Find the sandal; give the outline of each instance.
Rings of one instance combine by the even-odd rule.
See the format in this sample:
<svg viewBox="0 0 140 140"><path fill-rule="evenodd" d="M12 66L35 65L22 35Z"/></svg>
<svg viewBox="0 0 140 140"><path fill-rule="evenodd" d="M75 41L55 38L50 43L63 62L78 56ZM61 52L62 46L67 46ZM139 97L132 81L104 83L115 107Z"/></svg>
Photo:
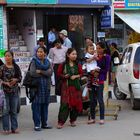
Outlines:
<svg viewBox="0 0 140 140"><path fill-rule="evenodd" d="M70 123L71 127L75 127L76 126L75 122L72 122Z"/></svg>
<svg viewBox="0 0 140 140"><path fill-rule="evenodd" d="M62 129L63 127L63 125L62 124L58 124L57 127L57 129Z"/></svg>
<svg viewBox="0 0 140 140"><path fill-rule="evenodd" d="M10 131L14 134L19 134L19 132L20 134L19 129L14 130Z"/></svg>
<svg viewBox="0 0 140 140"><path fill-rule="evenodd" d="M89 120L88 120L87 124L94 124L95 122L95 120L93 119Z"/></svg>
<svg viewBox="0 0 140 140"><path fill-rule="evenodd" d="M1 132L3 133L1 134L8 135L11 133L9 130L5 130Z"/></svg>
<svg viewBox="0 0 140 140"><path fill-rule="evenodd" d="M100 120L99 124L102 125L104 124L104 120Z"/></svg>

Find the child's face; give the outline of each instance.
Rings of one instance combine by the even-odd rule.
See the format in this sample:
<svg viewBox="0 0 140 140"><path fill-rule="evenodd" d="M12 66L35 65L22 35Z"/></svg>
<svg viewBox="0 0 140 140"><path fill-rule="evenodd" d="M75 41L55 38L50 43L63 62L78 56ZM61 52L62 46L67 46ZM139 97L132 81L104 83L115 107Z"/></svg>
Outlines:
<svg viewBox="0 0 140 140"><path fill-rule="evenodd" d="M93 54L94 54L94 47L93 46L89 46L87 50L88 53Z"/></svg>

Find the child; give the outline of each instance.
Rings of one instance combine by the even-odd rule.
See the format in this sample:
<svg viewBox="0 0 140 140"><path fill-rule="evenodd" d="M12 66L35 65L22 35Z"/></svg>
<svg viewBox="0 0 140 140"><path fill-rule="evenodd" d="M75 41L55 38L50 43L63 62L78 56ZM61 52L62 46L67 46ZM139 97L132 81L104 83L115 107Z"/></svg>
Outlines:
<svg viewBox="0 0 140 140"><path fill-rule="evenodd" d="M97 57L96 50L94 50L94 46L93 45L89 45L88 47L87 45L85 57L86 61L86 69L89 76L89 82L87 83L98 86L98 77L99 73L98 75L100 69L97 65L97 61L96 63Z"/></svg>

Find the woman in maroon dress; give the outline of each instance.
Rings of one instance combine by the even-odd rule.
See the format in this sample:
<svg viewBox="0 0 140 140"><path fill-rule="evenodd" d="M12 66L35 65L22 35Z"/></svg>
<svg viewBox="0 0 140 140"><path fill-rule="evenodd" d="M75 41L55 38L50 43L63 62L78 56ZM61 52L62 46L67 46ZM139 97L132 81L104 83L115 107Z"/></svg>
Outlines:
<svg viewBox="0 0 140 140"><path fill-rule="evenodd" d="M66 56L66 62L63 64L59 66L58 71L58 76L60 76L62 80L61 93L61 103L59 111L58 120L58 124L57 128L60 129L62 128L68 117L70 114L70 123L72 127L76 126L75 122L77 118L78 114L78 113L82 111L82 95L80 87L80 77L81 77L83 73L81 65L77 63L77 53L75 49L71 48L69 49L68 50Z"/></svg>

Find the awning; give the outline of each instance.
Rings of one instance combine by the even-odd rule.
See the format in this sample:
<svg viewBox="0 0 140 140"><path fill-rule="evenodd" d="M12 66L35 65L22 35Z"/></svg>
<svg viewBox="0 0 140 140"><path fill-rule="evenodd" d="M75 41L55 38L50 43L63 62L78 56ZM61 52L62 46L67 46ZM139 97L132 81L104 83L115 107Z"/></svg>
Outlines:
<svg viewBox="0 0 140 140"><path fill-rule="evenodd" d="M114 13L120 18L127 24L135 31L138 33L140 33L140 11L118 11Z"/></svg>

